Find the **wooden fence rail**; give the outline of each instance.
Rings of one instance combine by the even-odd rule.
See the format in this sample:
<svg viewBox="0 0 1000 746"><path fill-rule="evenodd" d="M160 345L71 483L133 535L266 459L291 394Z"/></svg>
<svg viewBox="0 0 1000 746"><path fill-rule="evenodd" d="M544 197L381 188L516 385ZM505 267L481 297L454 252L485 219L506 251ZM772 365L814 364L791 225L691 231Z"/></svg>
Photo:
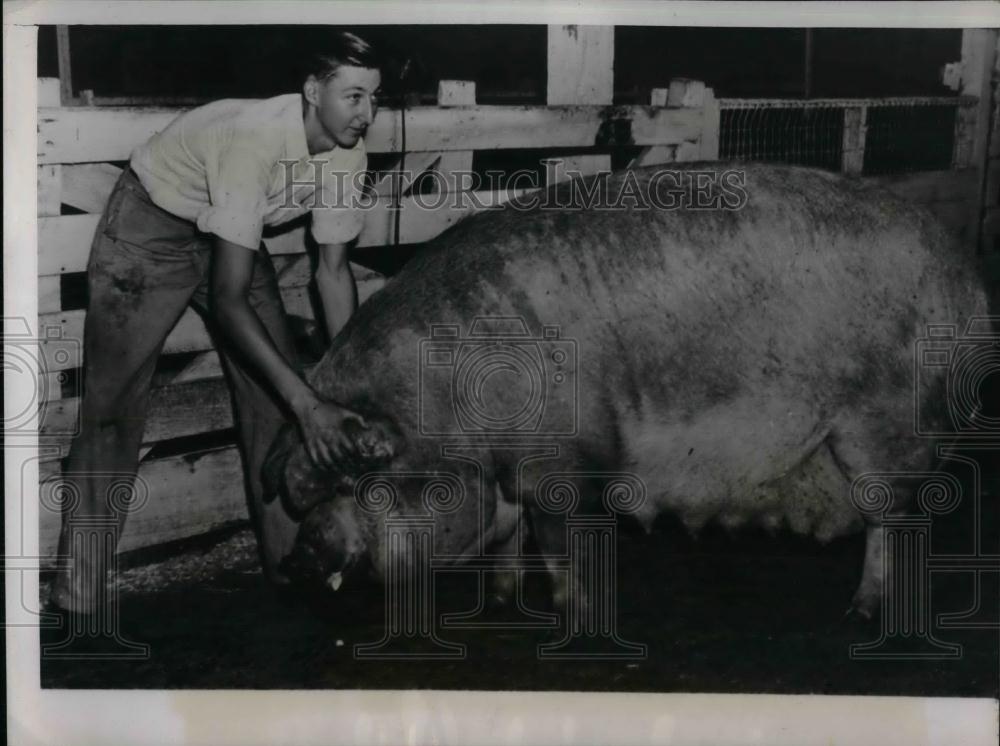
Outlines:
<svg viewBox="0 0 1000 746"><path fill-rule="evenodd" d="M704 123L703 108L680 109L640 106L463 106L459 107L419 107L405 110L407 152L586 147L600 143L599 132L610 121L629 122L632 143L639 145L679 144L686 141L700 141ZM39 115L38 156L40 165L122 161L128 158L132 148L162 129L182 110L175 109L111 107L40 108ZM380 112L364 139L369 153L400 153L401 132L399 112L388 109Z"/></svg>

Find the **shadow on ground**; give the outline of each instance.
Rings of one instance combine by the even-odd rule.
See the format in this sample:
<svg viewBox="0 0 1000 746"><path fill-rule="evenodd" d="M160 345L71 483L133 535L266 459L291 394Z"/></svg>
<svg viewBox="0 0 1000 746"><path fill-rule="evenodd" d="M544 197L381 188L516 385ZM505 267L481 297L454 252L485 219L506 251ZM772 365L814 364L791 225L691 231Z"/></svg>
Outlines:
<svg viewBox="0 0 1000 746"><path fill-rule="evenodd" d="M973 574L944 572L933 575L931 631L939 640L962 645L961 657L950 660L853 660L848 647L879 638L879 623L860 624L842 619L860 574L864 540L859 536L821 546L807 539L749 533L732 536L714 528L695 540L666 519L649 536L624 524L619 533L618 631L621 638L648 646L645 659L610 661L539 661L536 646L561 638L559 630L439 630L440 638L467 646L463 660L357 660L353 646L380 641L385 634L384 601L381 588L306 598L285 596L268 587L258 572L252 535L242 528L205 547L120 573L120 618L125 637L151 645L148 660L119 662L42 660L41 671L44 688L390 688L749 692L998 697L999 629L939 628L936 615L965 611L974 604ZM959 510L933 524L932 554L968 552L974 525L970 511ZM436 598L440 614L474 608L478 597L474 576L460 572L441 575ZM996 478L984 487L980 528L983 552L996 553ZM997 573L983 574L982 615L996 620L1000 611ZM528 574L527 603L537 609L546 606L547 586L543 576ZM394 652L414 652L418 643L404 640Z"/></svg>
<svg viewBox="0 0 1000 746"><path fill-rule="evenodd" d="M380 641L386 632L382 590L345 591L343 595L304 599L277 594L257 572L251 533L246 529L182 557L122 573L120 615L125 637L151 645L148 660L111 662L42 660L42 686L61 688L386 688L680 691L997 696L998 631L931 628L939 639L962 645L962 657L952 660L851 660L848 646L879 638L879 624L859 625L841 620L858 578L863 547L860 537L821 547L808 541L743 535L737 540L715 531L695 542L668 523L649 536L624 530L619 542L619 636L648 646L645 659L624 661L539 661L536 646L559 639L562 632L539 630L439 630L442 639L467 645L464 660L355 660L354 645ZM934 615L968 609L973 597L971 576L942 572L931 585ZM464 574L442 575L436 602L441 613L474 608L478 596L473 577ZM539 609L547 599L545 578L528 575L527 602ZM996 574L987 583L983 610L997 618ZM418 644L404 641L393 652L415 652Z"/></svg>

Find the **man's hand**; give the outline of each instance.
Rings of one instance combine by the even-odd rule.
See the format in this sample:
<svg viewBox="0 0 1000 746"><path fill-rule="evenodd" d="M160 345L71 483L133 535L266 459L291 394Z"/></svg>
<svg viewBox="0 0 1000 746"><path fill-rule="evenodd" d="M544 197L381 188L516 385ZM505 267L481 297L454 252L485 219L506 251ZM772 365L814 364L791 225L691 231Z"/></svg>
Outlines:
<svg viewBox="0 0 1000 746"><path fill-rule="evenodd" d="M357 452L347 430L353 427L365 428L365 421L360 415L331 401L324 400L313 394L295 403L294 409L307 451L314 464L323 468L330 468L339 462L350 462L356 460Z"/></svg>

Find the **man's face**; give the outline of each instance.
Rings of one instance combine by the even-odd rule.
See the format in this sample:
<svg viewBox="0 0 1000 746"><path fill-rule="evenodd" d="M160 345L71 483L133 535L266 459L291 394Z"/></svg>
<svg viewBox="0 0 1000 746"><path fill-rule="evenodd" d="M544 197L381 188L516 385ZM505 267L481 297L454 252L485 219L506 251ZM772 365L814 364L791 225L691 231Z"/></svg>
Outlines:
<svg viewBox="0 0 1000 746"><path fill-rule="evenodd" d="M309 83L315 83L315 101L311 101L316 106L319 121L338 146L345 148L353 148L372 122L377 110L376 94L381 84L380 72L376 69L347 66L341 66L333 76L321 82L311 78L307 85L307 97L309 97Z"/></svg>

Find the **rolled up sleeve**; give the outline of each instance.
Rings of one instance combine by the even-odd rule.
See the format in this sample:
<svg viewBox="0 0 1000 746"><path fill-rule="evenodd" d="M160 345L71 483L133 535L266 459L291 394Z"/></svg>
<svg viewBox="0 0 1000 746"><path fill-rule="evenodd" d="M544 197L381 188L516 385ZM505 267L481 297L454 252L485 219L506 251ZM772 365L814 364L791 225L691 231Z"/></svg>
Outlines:
<svg viewBox="0 0 1000 746"><path fill-rule="evenodd" d="M357 237L363 229L366 211L361 205L363 197L361 190L362 178L367 167L367 159L364 152L349 151L352 157L339 161L333 160L326 167L323 183L324 198L311 210L312 218L311 230L314 240L320 244L331 244L348 243Z"/></svg>
<svg viewBox="0 0 1000 746"><path fill-rule="evenodd" d="M214 234L230 242L255 250L259 248L262 236L264 215L267 209L267 190L270 167L253 148L245 146L233 146L221 152L214 168L207 168L209 196L211 204L198 216L197 223L200 230Z"/></svg>

